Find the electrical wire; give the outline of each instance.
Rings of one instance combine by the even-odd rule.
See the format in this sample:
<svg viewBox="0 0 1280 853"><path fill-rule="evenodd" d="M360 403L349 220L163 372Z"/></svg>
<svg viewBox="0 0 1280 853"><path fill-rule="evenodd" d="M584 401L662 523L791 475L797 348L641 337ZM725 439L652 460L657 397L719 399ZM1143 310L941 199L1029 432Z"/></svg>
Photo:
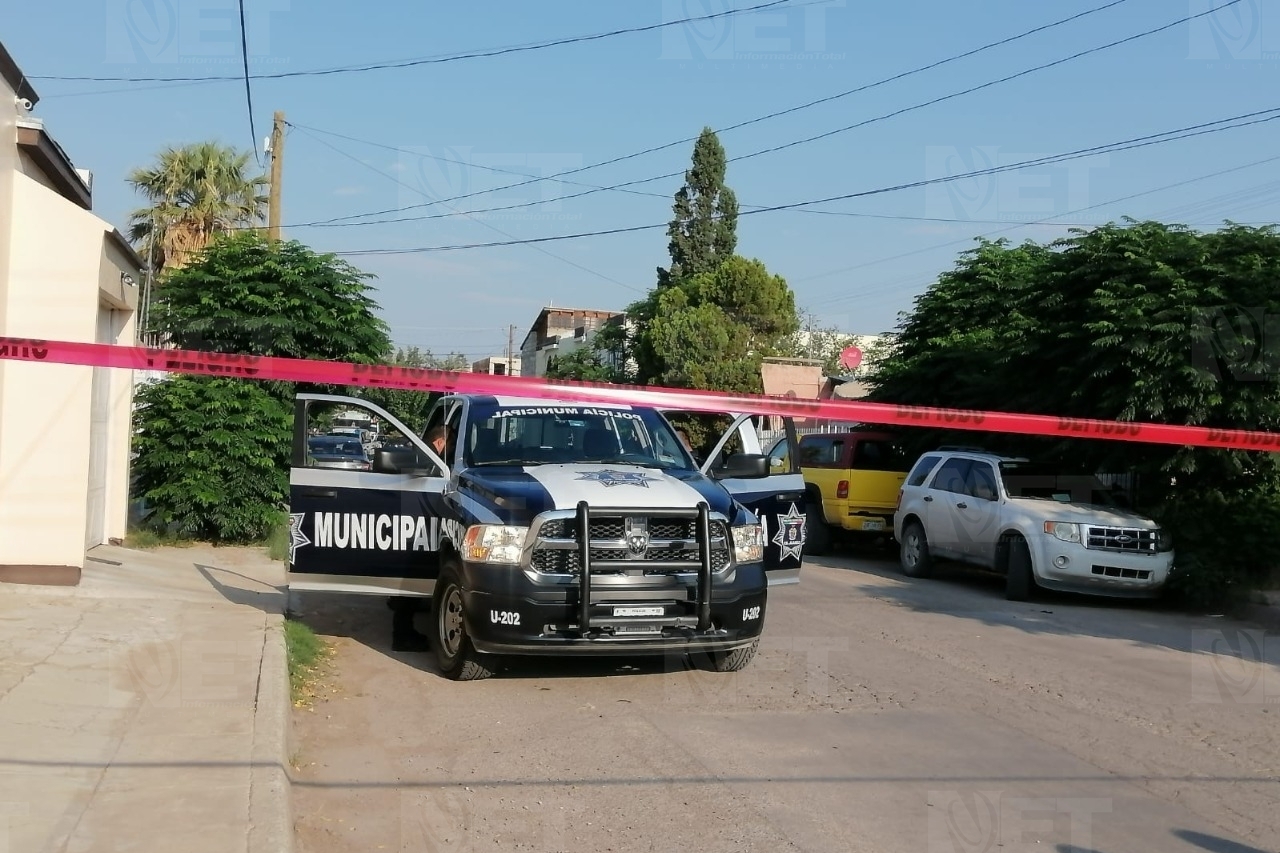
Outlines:
<svg viewBox="0 0 1280 853"><path fill-rule="evenodd" d="M239 0L239 19L243 66L243 74L252 142L251 148L254 152L256 161L261 168L262 160L259 152L257 132L254 122L254 114L249 66L244 0Z"/></svg>
<svg viewBox="0 0 1280 853"><path fill-rule="evenodd" d="M1031 166L1049 165L1098 154L1130 150L1272 121L1280 117L1280 108L1271 108L1228 118L1065 153L953 175L911 182L873 189L738 212L739 217L788 210L808 206L884 194L963 179L1001 173ZM374 249L337 252L338 255L353 256L384 254L406 254L534 244L667 228L669 223L663 223L606 229L596 231L498 242L398 249Z"/></svg>
<svg viewBox="0 0 1280 853"><path fill-rule="evenodd" d="M569 259L556 254L538 245L529 246L547 256L616 285L640 293L645 293L643 289L627 284ZM421 190L402 182L398 178L371 165L343 150L316 137L312 137L344 157L353 161L411 191L421 194ZM512 239L512 244L518 243L518 238L492 224L465 214L459 213L495 232Z"/></svg>
<svg viewBox="0 0 1280 853"><path fill-rule="evenodd" d="M817 215L879 220L963 224L1018 224L1007 220L985 220L969 218L930 217L797 208L795 212ZM398 219L377 220L364 222L330 223L318 225L297 224L285 227L299 228L304 227L330 228L335 227L352 227L445 219L472 214L486 213L551 202L532 202L504 207L434 214ZM292 128L312 138L318 133L377 148L403 153L404 149L339 133L286 122ZM414 151L414 156L494 173L532 178L536 177L507 169ZM672 197L665 193L625 189L619 191L640 196L668 200ZM581 182L547 178L558 183L602 189L606 188ZM767 206L747 203L739 200L739 208L760 209ZM1086 227L1093 223L1064 223Z"/></svg>
<svg viewBox="0 0 1280 853"><path fill-rule="evenodd" d="M930 63L851 89L716 129L714 133L721 134L853 95L999 47L1066 24L1083 17L1107 10L1128 0L1114 0L1106 4ZM566 176L612 165L696 141L697 137L687 137L585 166L492 189L463 194L434 202L351 215L302 224L308 226L326 224L364 217L400 213L428 206L458 201L489 193L499 192L543 181L557 180ZM684 173L680 172L628 184L598 188L602 190L618 190L631 185L670 178Z"/></svg>
<svg viewBox="0 0 1280 853"><path fill-rule="evenodd" d="M1088 49L1057 60L1036 66L990 81L829 131L726 159L726 163L738 162L817 141L860 128L1007 82L1099 52L1159 33L1209 13L1202 12L1108 44ZM482 213L495 212L574 199L604 191L614 191L643 184L685 176L685 170L675 172L560 196L554 199L476 210L471 212ZM487 192L496 192L503 188L474 193L437 202L429 202L401 210L415 209ZM374 222L393 222L414 221L414 217L391 220L370 220ZM339 220L305 223L310 226L330 224ZM547 179L509 185L508 189ZM1232 4L1243 0L1231 0Z"/></svg>
<svg viewBox="0 0 1280 853"><path fill-rule="evenodd" d="M1054 220L1117 204L1256 167L1280 161L1280 154L1248 163L1183 180L1046 217L1030 222L1022 223L971 237L925 247L908 252L880 258L843 268L792 280L792 284L799 284L888 262L966 244L972 245L976 239L988 239L1024 227L1053 224L1068 228L1068 223L1059 223ZM833 307L852 302L861 303L867 295L880 293L896 288L903 280L886 285L882 284L853 293L830 298L817 294L824 306ZM929 276L915 284L927 284L937 276ZM1095 224L1086 227L1100 227Z"/></svg>
<svg viewBox="0 0 1280 853"><path fill-rule="evenodd" d="M488 58L653 31L679 25L735 16L790 4L791 0L770 0L757 5L658 23L554 40L420 58L320 69L253 75L253 79L266 80L321 76L404 68L482 58ZM221 82L240 79L238 77L209 75L185 77L120 77L53 75L30 75L31 79L95 82ZM827 3L831 0L807 0L790 5L791 9Z"/></svg>

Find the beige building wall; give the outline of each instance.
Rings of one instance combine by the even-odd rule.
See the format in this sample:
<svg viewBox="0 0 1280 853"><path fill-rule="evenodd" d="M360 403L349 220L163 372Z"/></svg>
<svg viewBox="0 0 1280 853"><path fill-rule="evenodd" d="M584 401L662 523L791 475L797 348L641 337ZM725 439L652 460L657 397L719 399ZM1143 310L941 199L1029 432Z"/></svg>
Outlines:
<svg viewBox="0 0 1280 853"><path fill-rule="evenodd" d="M126 527L132 375L129 371L62 365L5 361L0 398L0 566L82 568L86 547L124 536ZM28 338L132 344L138 287L124 284L122 273L137 281L141 273L117 244L110 225L28 176L11 171L14 215L7 218L10 243L3 335Z"/></svg>
<svg viewBox="0 0 1280 853"><path fill-rule="evenodd" d="M15 173L18 169L17 128L17 112L12 106L17 93L0 75L0 328L4 328L8 285L9 249L11 242L9 229L2 224L12 216L13 206L13 183ZM0 388L3 382L3 366L0 362Z"/></svg>

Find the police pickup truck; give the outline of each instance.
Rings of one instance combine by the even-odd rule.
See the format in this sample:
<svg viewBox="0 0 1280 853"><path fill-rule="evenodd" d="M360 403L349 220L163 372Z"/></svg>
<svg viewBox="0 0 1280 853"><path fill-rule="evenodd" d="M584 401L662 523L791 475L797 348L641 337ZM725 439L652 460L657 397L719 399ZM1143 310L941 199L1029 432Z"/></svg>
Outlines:
<svg viewBox="0 0 1280 853"><path fill-rule="evenodd" d="M455 394L436 401L419 436L377 405L350 397L300 393L297 398L291 475L289 589L430 598L428 638L442 674L456 681L492 675L498 655L690 655L717 671L740 671L754 658L763 628L768 585L798 581L805 536L804 484L800 470L770 469L749 416L737 416L700 467L663 415L651 407ZM336 411L364 409L380 424L380 443L368 472L309 466L306 437ZM425 438L442 425L449 429L445 451L439 456Z"/></svg>

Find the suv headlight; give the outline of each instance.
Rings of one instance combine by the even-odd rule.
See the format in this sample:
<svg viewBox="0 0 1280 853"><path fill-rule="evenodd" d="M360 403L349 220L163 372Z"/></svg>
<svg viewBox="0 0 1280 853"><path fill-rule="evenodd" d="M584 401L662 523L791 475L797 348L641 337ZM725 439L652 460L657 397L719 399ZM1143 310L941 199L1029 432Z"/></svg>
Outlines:
<svg viewBox="0 0 1280 853"><path fill-rule="evenodd" d="M468 529L464 539L464 558L470 562L491 563L518 565L521 561L523 551L528 532L528 527L489 525L473 525Z"/></svg>
<svg viewBox="0 0 1280 853"><path fill-rule="evenodd" d="M1046 521L1044 524L1044 533L1052 535L1063 542L1080 543L1081 539L1080 525L1076 523Z"/></svg>
<svg viewBox="0 0 1280 853"><path fill-rule="evenodd" d="M1162 528L1157 530L1157 551L1162 552L1168 552L1174 549L1172 533Z"/></svg>
<svg viewBox="0 0 1280 853"><path fill-rule="evenodd" d="M763 559L765 546L764 533L760 523L732 527L735 561L739 563L759 562Z"/></svg>

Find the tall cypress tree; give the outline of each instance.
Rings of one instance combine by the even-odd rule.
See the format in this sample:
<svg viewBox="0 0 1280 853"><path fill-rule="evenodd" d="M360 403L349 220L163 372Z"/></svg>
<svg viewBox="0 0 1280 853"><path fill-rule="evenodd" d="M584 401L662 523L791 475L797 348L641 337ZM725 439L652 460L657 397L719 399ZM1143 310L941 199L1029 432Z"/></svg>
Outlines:
<svg viewBox="0 0 1280 853"><path fill-rule="evenodd" d="M719 264L733 255L736 248L736 229L738 206L734 193L725 184L727 158L723 147L712 128L704 128L694 147L691 167L686 173L685 185L677 192L673 206L674 215L668 230L671 265L669 269L658 268L658 288L662 289L692 276L713 271Z"/></svg>

